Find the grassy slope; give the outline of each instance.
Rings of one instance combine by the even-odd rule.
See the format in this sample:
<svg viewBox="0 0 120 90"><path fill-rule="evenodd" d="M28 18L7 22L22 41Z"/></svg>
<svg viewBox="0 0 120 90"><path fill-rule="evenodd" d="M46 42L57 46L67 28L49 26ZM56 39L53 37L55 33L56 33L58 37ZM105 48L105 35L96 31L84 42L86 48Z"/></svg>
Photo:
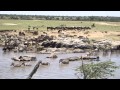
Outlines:
<svg viewBox="0 0 120 90"><path fill-rule="evenodd" d="M27 29L28 27L28 25L33 26L40 26L40 27L39 30L46 30L46 27L49 26L54 26L52 27L63 25L63 24L67 26L91 26L94 22L87 21L83 21L83 23L80 22L82 21L62 21L48 20L0 20L0 30L13 29L19 30L23 29ZM103 31L114 31L112 30L119 31L120 29L120 24L119 22L115 23L117 22L107 22L111 24L111 23L116 24L118 24L119 26L104 25L101 25L96 23L96 28L92 29L94 30ZM5 23L13 23L18 25L11 25L13 26L9 25L2 25ZM43 24L45 26L41 27Z"/></svg>
<svg viewBox="0 0 120 90"><path fill-rule="evenodd" d="M106 24L110 24L112 25L99 24L102 23L106 23L106 22L98 22L86 21L82 21L82 24L81 21L63 21L47 20L0 20L0 30L9 30L13 29L18 30L26 30L28 29L28 25L33 26L38 26L40 27L39 30L46 30L46 27L51 26L55 27L56 26L64 25L69 26L91 26L94 22L96 26L96 27L91 30L91 32L98 31L102 32L105 31L111 31L116 32L117 30L120 34L120 22L107 22L108 23ZM111 39L114 40L120 40L120 35L119 37L113 34L110 34L103 37L100 37L96 38L98 37L93 37L94 39L105 38ZM9 23L18 24L16 25L11 25L13 26L9 25L2 25L5 23ZM97 33L92 34L94 35ZM100 35L99 33L98 35Z"/></svg>

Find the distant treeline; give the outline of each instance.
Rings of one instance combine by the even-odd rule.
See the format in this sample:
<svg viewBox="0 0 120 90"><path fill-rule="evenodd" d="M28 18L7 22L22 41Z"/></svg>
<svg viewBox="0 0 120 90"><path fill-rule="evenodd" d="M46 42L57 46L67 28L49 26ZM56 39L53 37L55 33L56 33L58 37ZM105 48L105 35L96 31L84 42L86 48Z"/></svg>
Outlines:
<svg viewBox="0 0 120 90"><path fill-rule="evenodd" d="M0 14L0 19L6 19L21 20L59 20L74 21L104 21L119 22L120 21L120 17L115 17L105 16L107 17L103 16L52 16L38 15L12 15L4 14Z"/></svg>

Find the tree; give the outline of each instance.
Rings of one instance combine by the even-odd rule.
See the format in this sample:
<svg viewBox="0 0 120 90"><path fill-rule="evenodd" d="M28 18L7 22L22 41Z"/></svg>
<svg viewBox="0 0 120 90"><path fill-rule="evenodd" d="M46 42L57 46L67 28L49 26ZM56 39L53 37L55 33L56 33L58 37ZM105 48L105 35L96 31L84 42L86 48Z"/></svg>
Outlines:
<svg viewBox="0 0 120 90"><path fill-rule="evenodd" d="M89 64L84 64L82 60L82 65L80 66L76 69L77 73L76 74L79 79L80 79L80 76L83 76L83 79L98 79L107 78L109 76L114 76L113 71L114 73L115 69L119 68L119 66L115 66L115 62L109 61L101 62L94 64L93 62Z"/></svg>

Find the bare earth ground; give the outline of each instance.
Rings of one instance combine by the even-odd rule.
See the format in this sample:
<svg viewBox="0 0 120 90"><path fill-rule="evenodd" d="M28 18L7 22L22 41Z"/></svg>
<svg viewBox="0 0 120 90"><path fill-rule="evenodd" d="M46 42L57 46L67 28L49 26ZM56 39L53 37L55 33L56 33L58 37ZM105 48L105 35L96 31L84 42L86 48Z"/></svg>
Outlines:
<svg viewBox="0 0 120 90"><path fill-rule="evenodd" d="M111 23L113 24L109 23L101 22L96 22L96 24L104 25L115 26L120 26L120 25L116 24Z"/></svg>
<svg viewBox="0 0 120 90"><path fill-rule="evenodd" d="M3 23L3 25L11 26L16 25L18 24L10 23Z"/></svg>

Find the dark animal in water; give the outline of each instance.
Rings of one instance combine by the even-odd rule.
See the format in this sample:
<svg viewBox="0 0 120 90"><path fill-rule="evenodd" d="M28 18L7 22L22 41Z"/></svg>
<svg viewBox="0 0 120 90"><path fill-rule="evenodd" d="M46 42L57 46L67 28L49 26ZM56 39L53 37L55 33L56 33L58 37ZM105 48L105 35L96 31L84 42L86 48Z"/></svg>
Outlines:
<svg viewBox="0 0 120 90"><path fill-rule="evenodd" d="M22 61L36 61L38 59L35 57L25 56L21 56L18 58Z"/></svg>
<svg viewBox="0 0 120 90"><path fill-rule="evenodd" d="M24 65L24 63L18 64L16 64L12 62L10 66L18 67L22 67L20 66Z"/></svg>
<svg viewBox="0 0 120 90"><path fill-rule="evenodd" d="M20 59L15 57L12 57L14 58L10 58L15 61L20 61Z"/></svg>
<svg viewBox="0 0 120 90"><path fill-rule="evenodd" d="M53 53L48 57L46 58L57 58L57 55Z"/></svg>
<svg viewBox="0 0 120 90"><path fill-rule="evenodd" d="M33 65L23 62L21 63L25 66L31 66Z"/></svg>
<svg viewBox="0 0 120 90"><path fill-rule="evenodd" d="M50 63L48 62L44 62L40 61L40 65L50 65Z"/></svg>
<svg viewBox="0 0 120 90"><path fill-rule="evenodd" d="M65 64L69 64L69 60L67 59L61 59L60 58L59 63Z"/></svg>
<svg viewBox="0 0 120 90"><path fill-rule="evenodd" d="M81 59L78 57L71 57L70 56L69 61L77 61Z"/></svg>

